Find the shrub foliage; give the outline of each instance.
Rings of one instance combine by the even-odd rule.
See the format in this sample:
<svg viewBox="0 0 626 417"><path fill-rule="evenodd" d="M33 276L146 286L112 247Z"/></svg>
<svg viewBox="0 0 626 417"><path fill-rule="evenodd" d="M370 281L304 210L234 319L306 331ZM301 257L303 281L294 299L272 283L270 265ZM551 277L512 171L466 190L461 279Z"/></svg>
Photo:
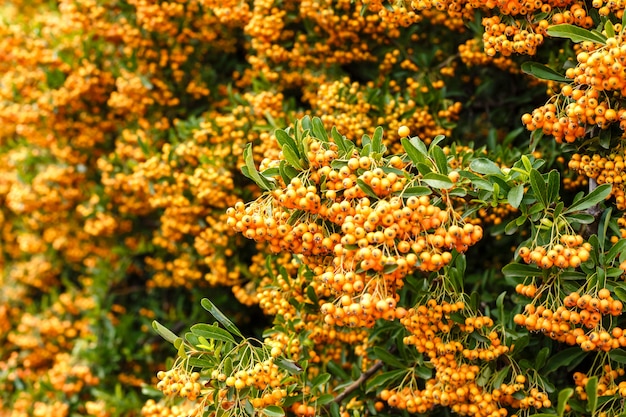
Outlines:
<svg viewBox="0 0 626 417"><path fill-rule="evenodd" d="M217 416L515 416L625 416L626 278L626 106L626 18L623 1L535 0L301 1L281 0L63 0L48 2L21 0L0 6L0 259L2 291L0 309L0 416Z"/></svg>

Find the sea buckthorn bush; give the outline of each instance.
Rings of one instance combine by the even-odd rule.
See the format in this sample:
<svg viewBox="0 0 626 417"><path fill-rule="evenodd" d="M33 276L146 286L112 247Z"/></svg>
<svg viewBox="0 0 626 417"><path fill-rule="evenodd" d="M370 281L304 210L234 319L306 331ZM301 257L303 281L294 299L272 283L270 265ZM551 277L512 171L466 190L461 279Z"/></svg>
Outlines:
<svg viewBox="0 0 626 417"><path fill-rule="evenodd" d="M0 417L141 416L451 416L626 416L626 319L626 173L625 168L626 20L623 1L536 0L302 1L280 0L63 0L3 2L0 6L0 336Z"/></svg>

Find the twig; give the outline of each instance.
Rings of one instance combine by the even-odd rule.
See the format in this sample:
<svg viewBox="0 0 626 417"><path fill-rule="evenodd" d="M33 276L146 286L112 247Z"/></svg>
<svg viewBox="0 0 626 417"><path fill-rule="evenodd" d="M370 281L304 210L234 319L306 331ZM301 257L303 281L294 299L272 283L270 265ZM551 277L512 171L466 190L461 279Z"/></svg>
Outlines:
<svg viewBox="0 0 626 417"><path fill-rule="evenodd" d="M346 387L344 391L337 395L333 401L338 404L342 401L352 392L359 388L361 384L382 368L384 364L381 360L377 360L373 365L359 376L356 380Z"/></svg>

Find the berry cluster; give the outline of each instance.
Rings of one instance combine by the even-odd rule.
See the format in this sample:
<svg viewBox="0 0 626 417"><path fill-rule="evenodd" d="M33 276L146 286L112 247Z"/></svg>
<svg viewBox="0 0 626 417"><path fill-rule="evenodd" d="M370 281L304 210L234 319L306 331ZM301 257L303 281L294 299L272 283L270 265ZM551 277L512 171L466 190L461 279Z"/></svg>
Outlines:
<svg viewBox="0 0 626 417"><path fill-rule="evenodd" d="M528 130L540 130L545 134L553 136L558 143L566 142L571 143L586 135L590 127L596 126L600 129L606 129L613 124L618 124L622 131L626 130L625 112L611 96L614 91L624 95L626 82L623 70L626 64L626 50L621 35L608 36L605 46L587 42L583 43L576 56L577 66L567 69L565 76L573 80L571 84L566 84L561 87L560 94L553 96L549 103L535 109L531 114L527 113L522 116L522 121ZM619 33L622 27L618 23L614 30Z"/></svg>
<svg viewBox="0 0 626 417"><path fill-rule="evenodd" d="M598 185L608 183L613 185L611 193L615 200L616 205L619 210L626 210L626 171L624 171L625 163L624 161L625 157L623 148L617 148L607 156L603 156L599 154L587 155L582 155L577 153L572 156L568 164L569 168L588 178L594 179Z"/></svg>
<svg viewBox="0 0 626 417"><path fill-rule="evenodd" d="M316 279L337 296L332 308L328 305L323 308L327 323L356 326L372 326L377 318L395 319L396 315L397 290L403 287L403 277L417 270L428 272L439 270L452 260L452 250L462 253L482 238L482 227L471 224L464 224L452 207L433 204L429 196L405 196L421 182L401 155L382 158L359 155L356 149L340 158L337 143L307 137L307 168L284 184L282 176L273 177L279 186L247 205L239 203L227 211L227 224L245 236L260 242L267 242L272 251L302 255L303 262L315 273ZM261 170L274 168L287 161L281 152L282 159L274 161L263 160Z"/></svg>
<svg viewBox="0 0 626 417"><path fill-rule="evenodd" d="M518 253L527 264L533 263L544 269L549 269L554 266L562 269L571 267L576 269L582 263L588 261L592 248L588 242L583 242L582 236L565 234L560 236L560 243L552 244L545 246L537 246L532 249L526 246L519 247ZM535 295L525 294L531 297Z"/></svg>
<svg viewBox="0 0 626 417"><path fill-rule="evenodd" d="M525 327L532 331L540 331L555 340L572 345L579 345L584 351L599 350L607 351L625 346L626 338L622 329L616 326L609 331L604 328L602 320L605 315L616 316L622 315L623 303L612 298L610 291L605 288L600 290L596 296L585 294L581 295L576 292L568 294L563 300L563 304L553 309L531 304L527 305L524 313L517 314L514 318L515 323ZM523 291L529 295L534 291Z"/></svg>

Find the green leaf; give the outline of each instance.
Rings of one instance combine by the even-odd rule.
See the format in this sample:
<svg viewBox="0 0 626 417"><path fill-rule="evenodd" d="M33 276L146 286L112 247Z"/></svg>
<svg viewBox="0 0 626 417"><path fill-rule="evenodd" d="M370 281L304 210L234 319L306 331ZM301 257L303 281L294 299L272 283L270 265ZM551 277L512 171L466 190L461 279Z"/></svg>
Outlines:
<svg viewBox="0 0 626 417"><path fill-rule="evenodd" d="M626 351L621 349L613 349L609 351L609 356L611 360L617 363L622 364L626 364Z"/></svg>
<svg viewBox="0 0 626 417"><path fill-rule="evenodd" d="M357 179L357 186L367 195L375 199L379 199L379 197L367 183L360 179Z"/></svg>
<svg viewBox="0 0 626 417"><path fill-rule="evenodd" d="M335 396L332 394L324 394L320 396L315 402L317 406L323 406L330 403L335 400Z"/></svg>
<svg viewBox="0 0 626 417"><path fill-rule="evenodd" d="M424 153L420 152L420 150L415 146L414 141L410 140L406 138L402 138L401 141L403 147L405 151L414 165L426 162L426 157Z"/></svg>
<svg viewBox="0 0 626 417"><path fill-rule="evenodd" d="M442 174L448 174L449 169L446 156L441 147L437 146L433 146L431 145L430 149L430 153L434 160L438 170Z"/></svg>
<svg viewBox="0 0 626 417"><path fill-rule="evenodd" d="M319 140L325 143L329 141L328 135L323 123L319 117L313 117L312 120L312 131L314 136Z"/></svg>
<svg viewBox="0 0 626 417"><path fill-rule="evenodd" d="M543 367L550 352L550 350L548 347L544 347L539 351L535 360L535 365L534 369L539 369Z"/></svg>
<svg viewBox="0 0 626 417"><path fill-rule="evenodd" d="M295 141L286 131L278 128L275 132L275 136L278 143L280 144L281 148L288 146L294 153L298 155L299 159L299 153L297 145Z"/></svg>
<svg viewBox="0 0 626 417"><path fill-rule="evenodd" d="M501 169L492 161L486 158L477 158L470 163L470 169L480 174L487 175L497 175L502 174Z"/></svg>
<svg viewBox="0 0 626 417"><path fill-rule="evenodd" d="M407 198L413 196L420 197L418 196L428 195L432 194L432 189L428 187L424 186L415 186L411 187L408 187L401 191L401 196L405 198Z"/></svg>
<svg viewBox="0 0 626 417"><path fill-rule="evenodd" d="M545 376L554 371L562 366L576 366L589 353L582 350L578 347L571 347L563 350L551 356L550 361L549 360L545 367L541 372L541 375Z"/></svg>
<svg viewBox="0 0 626 417"><path fill-rule="evenodd" d="M220 328L215 325L210 325L202 323L199 323L192 326L190 330L194 334L200 337L204 337L208 340L219 340L235 344L235 340L231 334L225 330Z"/></svg>
<svg viewBox="0 0 626 417"><path fill-rule="evenodd" d="M544 179L542 175L535 169L531 169L530 174L530 181L531 187L533 191L538 202L545 208L549 207L549 203L546 184Z"/></svg>
<svg viewBox="0 0 626 417"><path fill-rule="evenodd" d="M253 181L262 189L267 191L272 190L276 185L268 179L259 174L255 165L251 149L253 144L248 143L245 148L243 154L245 165L242 169L242 173Z"/></svg>
<svg viewBox="0 0 626 417"><path fill-rule="evenodd" d="M390 353L386 350L378 346L374 346L373 351L375 356L386 364L396 368L406 368L406 364L402 363L398 358Z"/></svg>
<svg viewBox="0 0 626 417"><path fill-rule="evenodd" d="M167 341L173 344L179 337L172 332L164 326L159 323L158 321L154 320L152 324L153 329L162 337Z"/></svg>
<svg viewBox="0 0 626 417"><path fill-rule="evenodd" d="M560 24L549 27L547 30L549 36L569 39L576 43L587 41L605 45L607 39L604 35L584 29L580 27L568 24Z"/></svg>
<svg viewBox="0 0 626 417"><path fill-rule="evenodd" d="M568 83L572 81L563 75L544 65L537 62L526 61L522 64L521 68L524 73L531 75L539 79L561 82Z"/></svg>
<svg viewBox="0 0 626 417"><path fill-rule="evenodd" d="M568 400L572 397L574 393L574 389L570 388L565 388L559 392L558 398L557 409L557 413L558 417L563 417L566 407Z"/></svg>
<svg viewBox="0 0 626 417"><path fill-rule="evenodd" d="M275 362L278 367L288 372L293 375L302 373L303 372L303 368L296 362L288 359L282 358L278 358Z"/></svg>
<svg viewBox="0 0 626 417"><path fill-rule="evenodd" d="M432 172L422 176L424 177L420 180L432 187L442 189L448 189L454 186L454 183L445 175L433 172Z"/></svg>
<svg viewBox="0 0 626 417"><path fill-rule="evenodd" d="M372 152L377 153L383 153L385 150L382 142L383 132L383 128L379 125L375 130L375 131L371 140L372 148Z"/></svg>
<svg viewBox="0 0 626 417"><path fill-rule="evenodd" d="M285 414L284 410L280 407L275 405L271 405L266 407L261 410L261 413L268 417L283 417Z"/></svg>
<svg viewBox="0 0 626 417"><path fill-rule="evenodd" d="M592 376L594 377L589 378L587 383L585 387L585 391L587 395L588 407L588 411L594 416L597 406L598 398L597 394L597 390L598 380L597 376Z"/></svg>
<svg viewBox="0 0 626 417"><path fill-rule="evenodd" d="M239 336L243 338L243 335L240 331L234 324L234 323L227 318L209 299L203 298L201 301L201 306L211 313L214 317L219 322L232 334Z"/></svg>
<svg viewBox="0 0 626 417"><path fill-rule="evenodd" d="M605 22L604 27L607 37L615 37L615 32L613 24L608 18Z"/></svg>
<svg viewBox="0 0 626 417"><path fill-rule="evenodd" d="M548 189L547 198L549 202L555 202L559 199L560 183L560 176L559 172L555 170L551 170L548 174ZM555 217L558 217L558 214L555 214Z"/></svg>
<svg viewBox="0 0 626 417"><path fill-rule="evenodd" d="M407 373L406 368L401 370L395 370L383 373L376 376L367 381L366 386L366 392L369 392L380 387L385 387L390 386L392 382L404 377Z"/></svg>
<svg viewBox="0 0 626 417"><path fill-rule="evenodd" d="M542 270L534 265L530 265L518 263L510 263L502 268L502 273L507 277L529 277L542 276Z"/></svg>
<svg viewBox="0 0 626 417"><path fill-rule="evenodd" d="M603 201L611 194L612 184L602 184L594 189L593 191L586 196L573 203L569 208L564 211L564 214L585 210L598 204Z"/></svg>
<svg viewBox="0 0 626 417"><path fill-rule="evenodd" d="M304 167L297 152L293 150L290 146L284 145L282 148L283 155L286 161L292 166L298 170L303 171Z"/></svg>
<svg viewBox="0 0 626 417"><path fill-rule="evenodd" d="M315 388L325 384L331 379L331 375L328 373L322 373L314 378L311 382L311 387Z"/></svg>
<svg viewBox="0 0 626 417"><path fill-rule="evenodd" d="M524 187L522 183L511 188L508 193L507 198L509 204L513 207L517 209L521 203L522 200L524 195Z"/></svg>

